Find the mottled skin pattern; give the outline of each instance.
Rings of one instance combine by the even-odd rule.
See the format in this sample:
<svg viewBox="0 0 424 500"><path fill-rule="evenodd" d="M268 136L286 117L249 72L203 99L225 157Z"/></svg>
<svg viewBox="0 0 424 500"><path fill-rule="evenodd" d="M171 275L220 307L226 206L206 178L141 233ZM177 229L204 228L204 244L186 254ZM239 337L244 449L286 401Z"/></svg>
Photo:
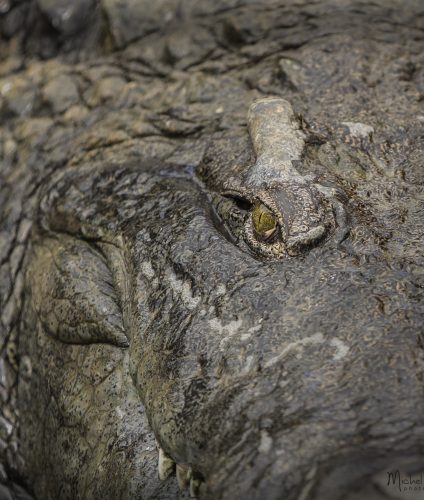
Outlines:
<svg viewBox="0 0 424 500"><path fill-rule="evenodd" d="M164 479L177 463L178 482L203 499L327 500L392 499L396 492L385 487L386 470L424 470L423 193L424 10L420 1L77 1L73 10L64 13L62 1L45 0L0 2L0 498L23 498L23 487L37 499L174 499L186 497L174 477Z"/></svg>

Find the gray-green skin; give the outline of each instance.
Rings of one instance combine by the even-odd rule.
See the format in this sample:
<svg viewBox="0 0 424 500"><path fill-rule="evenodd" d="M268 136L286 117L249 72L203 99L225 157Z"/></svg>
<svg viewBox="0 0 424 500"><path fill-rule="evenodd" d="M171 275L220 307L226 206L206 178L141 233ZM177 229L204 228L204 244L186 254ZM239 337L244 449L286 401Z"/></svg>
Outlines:
<svg viewBox="0 0 424 500"><path fill-rule="evenodd" d="M237 2L230 0L174 3L134 1L75 2L83 9L63 16L63 1L1 3L0 166L0 498L23 497L22 486L39 499L166 499L183 497L173 476L163 481L158 478L159 453L162 477L175 461L182 486L192 470L192 492L205 499L395 499L396 492L386 486L386 471L402 467L422 471L424 446L423 263L424 170L423 165L424 26L423 7L416 1ZM280 218L278 253L273 253L249 231L252 204L260 200ZM276 120L275 109L284 108L284 120ZM274 137L287 147L275 147Z"/></svg>

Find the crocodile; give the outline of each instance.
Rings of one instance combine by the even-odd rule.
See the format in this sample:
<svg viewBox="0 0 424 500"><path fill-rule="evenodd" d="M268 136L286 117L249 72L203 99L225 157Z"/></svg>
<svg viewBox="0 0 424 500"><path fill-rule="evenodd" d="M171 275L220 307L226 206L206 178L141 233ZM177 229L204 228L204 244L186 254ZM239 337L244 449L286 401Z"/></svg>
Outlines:
<svg viewBox="0 0 424 500"><path fill-rule="evenodd" d="M0 3L0 320L0 499L177 499L192 496L202 499L333 500L408 498L400 488L402 478L417 478L424 469L423 318L424 262L423 185L424 11L418 0L252 2L240 0L162 2L95 0L7 0Z"/></svg>

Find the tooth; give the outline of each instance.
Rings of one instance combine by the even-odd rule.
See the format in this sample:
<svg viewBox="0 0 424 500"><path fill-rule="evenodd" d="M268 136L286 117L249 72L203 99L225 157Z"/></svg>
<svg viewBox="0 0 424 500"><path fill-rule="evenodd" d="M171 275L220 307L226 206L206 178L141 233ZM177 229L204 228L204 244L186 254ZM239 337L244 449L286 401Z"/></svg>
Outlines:
<svg viewBox="0 0 424 500"><path fill-rule="evenodd" d="M159 477L161 480L165 480L173 473L175 465L175 463L170 457L166 455L162 448L159 448L159 452L158 469Z"/></svg>
<svg viewBox="0 0 424 500"><path fill-rule="evenodd" d="M190 497L195 498L197 497L199 493L199 489L201 484L201 480L199 479L195 479L193 476L190 481Z"/></svg>
<svg viewBox="0 0 424 500"><path fill-rule="evenodd" d="M188 466L176 464L176 474L177 480L180 490L185 490L188 486L190 478L191 473L191 469Z"/></svg>

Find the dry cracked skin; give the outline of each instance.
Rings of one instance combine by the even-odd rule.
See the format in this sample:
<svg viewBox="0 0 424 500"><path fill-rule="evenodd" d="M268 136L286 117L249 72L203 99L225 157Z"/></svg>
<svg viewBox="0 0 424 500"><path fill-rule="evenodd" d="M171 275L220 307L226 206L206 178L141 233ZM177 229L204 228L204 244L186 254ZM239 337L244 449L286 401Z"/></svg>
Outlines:
<svg viewBox="0 0 424 500"><path fill-rule="evenodd" d="M177 499L195 495L201 499L372 500L422 498L423 491L401 492L386 473L419 474L424 470L424 298L424 4L414 0L251 1L245 0L125 0L0 0L0 499Z"/></svg>

